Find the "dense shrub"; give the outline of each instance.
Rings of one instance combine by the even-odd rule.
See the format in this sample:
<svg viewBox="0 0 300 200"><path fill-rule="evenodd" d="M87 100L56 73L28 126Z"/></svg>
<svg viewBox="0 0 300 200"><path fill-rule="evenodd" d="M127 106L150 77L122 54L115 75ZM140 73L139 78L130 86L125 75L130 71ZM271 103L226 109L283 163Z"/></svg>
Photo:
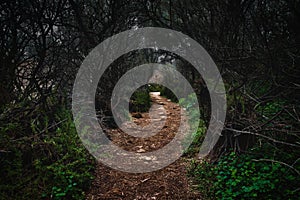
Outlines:
<svg viewBox="0 0 300 200"><path fill-rule="evenodd" d="M130 99L130 104L129 106L130 112L147 112L151 106L151 101L149 93L149 89L146 87L141 87L133 93Z"/></svg>
<svg viewBox="0 0 300 200"><path fill-rule="evenodd" d="M38 107L26 107L31 111L26 114L22 106L17 109L11 109L5 113L12 113L15 115L14 122L8 122L9 114L4 114L1 116L0 141L1 152L0 191L0 199L84 199L84 193L89 187L92 178L92 174L94 166L94 161L89 155L81 143L75 129L70 111L63 108L57 108L53 107L56 113L50 121L49 116ZM21 115L21 110L24 116Z"/></svg>

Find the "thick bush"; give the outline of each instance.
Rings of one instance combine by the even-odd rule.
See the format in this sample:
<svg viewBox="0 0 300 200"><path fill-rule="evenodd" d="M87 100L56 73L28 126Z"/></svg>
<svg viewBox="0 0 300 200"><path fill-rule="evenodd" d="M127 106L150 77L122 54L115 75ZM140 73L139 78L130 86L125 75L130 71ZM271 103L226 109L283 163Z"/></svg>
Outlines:
<svg viewBox="0 0 300 200"><path fill-rule="evenodd" d="M147 112L151 106L151 101L148 88L144 87L140 88L134 92L130 99L130 104L129 106L130 112Z"/></svg>
<svg viewBox="0 0 300 200"><path fill-rule="evenodd" d="M84 199L85 191L88 189L92 179L92 174L94 166L94 161L82 145L76 132L70 111L63 108L54 108L56 113L50 121L49 116L38 107L27 107L30 112L26 113L22 107L5 112L15 115L14 122L8 122L8 118L13 117L6 113L6 121L4 118L5 113L1 116L0 141L1 152L0 191L0 199ZM17 111L22 111L22 115Z"/></svg>

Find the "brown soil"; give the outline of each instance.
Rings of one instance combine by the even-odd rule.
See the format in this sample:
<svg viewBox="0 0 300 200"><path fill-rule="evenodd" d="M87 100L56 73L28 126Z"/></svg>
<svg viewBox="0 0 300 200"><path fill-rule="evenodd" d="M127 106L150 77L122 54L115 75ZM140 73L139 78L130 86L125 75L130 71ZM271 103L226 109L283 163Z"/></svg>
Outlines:
<svg viewBox="0 0 300 200"><path fill-rule="evenodd" d="M189 181L187 177L187 170L188 162L181 158L170 165L160 170L146 173L128 173L112 169L101 163L98 163L95 174L95 179L90 190L87 195L87 200L106 199L126 199L131 200L146 199L144 200L169 199L175 200L184 199L201 199L200 195L191 189ZM170 142L174 137L178 129L180 122L180 118L182 117L180 107L175 103L171 102L165 98L151 93L151 97L153 102L153 112L158 119L151 123L157 123L161 120L166 120L161 130L153 136L142 138L135 137L124 133L119 129L114 129L110 130L109 134L113 143L126 150L139 153L150 152L161 148ZM150 124L150 118L148 113L139 113L137 116L135 112L131 115L139 117L132 120L138 125L145 127ZM165 109L166 115L165 119L163 113L159 105L162 105Z"/></svg>

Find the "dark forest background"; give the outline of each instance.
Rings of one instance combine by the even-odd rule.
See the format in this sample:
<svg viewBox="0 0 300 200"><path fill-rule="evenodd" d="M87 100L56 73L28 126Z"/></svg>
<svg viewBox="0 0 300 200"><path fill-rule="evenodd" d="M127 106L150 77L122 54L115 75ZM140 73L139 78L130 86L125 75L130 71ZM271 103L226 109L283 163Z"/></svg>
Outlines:
<svg viewBox="0 0 300 200"><path fill-rule="evenodd" d="M91 50L108 37L129 29L152 26L172 29L186 34L201 44L209 53L219 68L226 86L228 103L226 123L220 140L205 162L199 163L195 156L203 136L202 132L209 119L210 100L202 78L188 63L167 52L147 50L134 51L119 59L107 70L99 84L96 99L97 105L101 105L97 114L107 128L111 127L110 95L114 85L125 72L141 63L154 62L168 63L173 59L177 59L177 68L190 81L201 100L203 127L199 127L199 133L186 157L194 157L189 170L189 176L194 179L205 199L297 199L300 195L300 69L300 0L185 0L19 0L1 0L0 5L0 177L0 199L82 199L90 185L95 162L82 145L75 130L71 113L71 93L76 74L82 62Z"/></svg>

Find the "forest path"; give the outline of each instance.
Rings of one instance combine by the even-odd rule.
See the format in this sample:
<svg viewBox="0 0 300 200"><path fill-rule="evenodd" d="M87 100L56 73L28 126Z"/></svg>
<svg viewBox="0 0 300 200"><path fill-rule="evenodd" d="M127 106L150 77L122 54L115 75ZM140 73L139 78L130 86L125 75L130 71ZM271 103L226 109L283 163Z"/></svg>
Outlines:
<svg viewBox="0 0 300 200"><path fill-rule="evenodd" d="M170 199L174 200L185 199L201 199L199 194L191 189L189 181L187 177L187 170L188 162L182 158L179 158L178 160L166 167L157 171L145 173L128 173L112 169L109 167L99 162L96 167L95 178L91 188L87 195L87 200L106 199L123 199L134 200L143 199L147 200L164 199ZM164 121L163 125L158 133L153 136L144 138L134 137L123 133L121 129L111 129L108 134L111 138L112 142L126 150L143 154L144 152L148 152L160 149L167 144L173 139L180 124L181 110L179 105L163 97L159 96L159 93L150 93L152 101L152 123L156 126L161 126L161 122ZM133 121L138 125L145 127L150 124L150 118L149 113L132 113ZM151 158L144 161L148 163L151 159L156 160ZM123 163L120 160L120 165L129 163Z"/></svg>

